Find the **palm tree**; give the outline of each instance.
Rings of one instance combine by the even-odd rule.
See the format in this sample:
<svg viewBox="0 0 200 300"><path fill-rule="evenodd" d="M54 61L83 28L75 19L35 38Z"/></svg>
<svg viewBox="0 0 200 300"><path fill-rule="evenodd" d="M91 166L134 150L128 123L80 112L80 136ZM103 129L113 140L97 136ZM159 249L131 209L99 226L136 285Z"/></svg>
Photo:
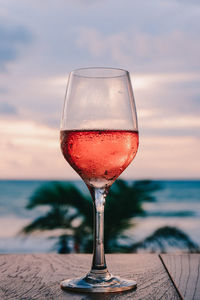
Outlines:
<svg viewBox="0 0 200 300"><path fill-rule="evenodd" d="M153 193L161 187L157 183L148 180L138 181L130 184L122 180L118 180L113 186L108 195L107 202L105 208L105 231L104 246L106 252L120 252L124 249L118 239L127 239L127 236L123 235L124 230L129 228L134 225L132 225L132 221L133 217L137 215L141 215L145 213L142 207L143 202L150 201L155 201L155 196L154 198Z"/></svg>
<svg viewBox="0 0 200 300"><path fill-rule="evenodd" d="M164 227L158 229L149 236L143 240L139 242L132 245L129 249L130 252L137 252L141 250L156 253L154 252L165 253L170 250L171 251L177 250L186 252L199 253L200 251L199 246L190 239L188 235L181 230L175 227L164 226Z"/></svg>
<svg viewBox="0 0 200 300"><path fill-rule="evenodd" d="M48 212L44 215L37 218L30 224L23 228L22 233L29 234L36 230L43 231L47 230L60 229L65 230L65 233L60 235L57 245L60 253L69 252L69 248L68 245L69 241L73 236L74 240L74 247L79 253L80 241L80 235L83 240L88 238L88 234L91 234L92 214L92 204L90 199L84 195L74 186L70 184L65 184L57 182L51 182L43 185L37 189L31 197L27 206L28 209L32 209L38 206L45 206L49 207ZM79 226L75 225L81 216L85 216Z"/></svg>
<svg viewBox="0 0 200 300"><path fill-rule="evenodd" d="M160 188L158 184L149 180L135 182L130 184L122 180L118 180L111 189L107 198L105 209L105 233L104 244L106 252L136 252L141 250L151 252L166 252L168 248L183 249L192 252L199 252L199 247L183 232L179 229L174 227L163 227L158 229L151 235L145 239L137 243L133 244L129 243L127 247L119 241L129 239L124 235L124 231L132 226L132 218L137 215L145 214L141 204L147 201L155 201L154 192ZM93 221L92 200L86 195L81 193L74 185L57 182L52 182L42 186L34 192L27 206L28 209L32 209L38 206L44 205L50 208L45 215L39 217L23 229L23 233L28 234L34 231L41 230L61 229L65 231L60 234L56 246L59 253L66 253L70 252L69 243L73 238L74 246L73 252L92 252L92 225Z"/></svg>
<svg viewBox="0 0 200 300"><path fill-rule="evenodd" d="M57 245L60 253L69 251L68 246L69 241L73 236L74 244L74 252L92 252L92 227L93 221L92 202L90 198L83 194L74 186L70 184L66 184L59 182L53 182L44 185L37 189L31 197L27 206L29 210L41 205L49 207L49 211L44 215L39 217L22 230L26 235L37 230L65 229L65 233L60 235ZM160 187L155 183L150 181L137 181L134 183L129 184L123 180L118 180L110 191L106 202L105 211L105 249L107 252L122 251L123 249L119 242L119 238L127 238L123 235L123 231L131 226L131 221L133 216L144 213L142 206L143 201L154 201L153 192Z"/></svg>

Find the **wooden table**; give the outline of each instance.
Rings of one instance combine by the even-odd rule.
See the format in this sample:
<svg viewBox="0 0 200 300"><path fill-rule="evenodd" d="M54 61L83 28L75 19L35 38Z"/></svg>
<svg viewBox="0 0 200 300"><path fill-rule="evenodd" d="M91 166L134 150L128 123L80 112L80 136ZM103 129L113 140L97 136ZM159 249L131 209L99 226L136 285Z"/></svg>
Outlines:
<svg viewBox="0 0 200 300"><path fill-rule="evenodd" d="M46 299L79 299L84 300L95 299L99 300L108 299L142 299L153 300L166 299L170 300L177 299L193 299L200 300L200 254L171 255L143 254L116 254L106 255L107 263L110 272L117 275L136 280L138 284L137 290L122 293L102 294L79 294L67 292L60 289L59 284L61 280L68 278L81 276L88 272L91 264L91 255L87 254L72 254L68 255L48 254L32 254L24 255L0 255L0 299L15 299L26 300L37 299L41 300Z"/></svg>

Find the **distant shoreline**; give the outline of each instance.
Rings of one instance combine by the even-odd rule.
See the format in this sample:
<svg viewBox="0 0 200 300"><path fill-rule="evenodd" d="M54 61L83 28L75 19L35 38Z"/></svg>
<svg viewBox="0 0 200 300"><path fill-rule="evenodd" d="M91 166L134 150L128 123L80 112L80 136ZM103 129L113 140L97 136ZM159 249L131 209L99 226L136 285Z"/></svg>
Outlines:
<svg viewBox="0 0 200 300"><path fill-rule="evenodd" d="M55 181L64 182L82 182L82 180L80 179L12 179L0 178L0 182L21 182L51 182ZM149 180L159 182L200 182L200 178L186 178L180 179L182 178L172 179L153 179L149 178L139 179L130 179L120 178L118 179L122 179L126 181L136 181Z"/></svg>

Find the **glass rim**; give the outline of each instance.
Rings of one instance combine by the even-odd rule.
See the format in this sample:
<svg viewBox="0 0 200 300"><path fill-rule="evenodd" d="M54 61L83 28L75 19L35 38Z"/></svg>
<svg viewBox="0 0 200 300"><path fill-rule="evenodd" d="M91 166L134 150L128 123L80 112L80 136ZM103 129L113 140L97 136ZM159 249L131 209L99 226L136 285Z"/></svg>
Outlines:
<svg viewBox="0 0 200 300"><path fill-rule="evenodd" d="M84 78L102 79L111 78L115 78L120 77L129 76L129 72L126 70L121 68L105 67L87 67L85 68L79 68L71 71L70 74L71 75Z"/></svg>

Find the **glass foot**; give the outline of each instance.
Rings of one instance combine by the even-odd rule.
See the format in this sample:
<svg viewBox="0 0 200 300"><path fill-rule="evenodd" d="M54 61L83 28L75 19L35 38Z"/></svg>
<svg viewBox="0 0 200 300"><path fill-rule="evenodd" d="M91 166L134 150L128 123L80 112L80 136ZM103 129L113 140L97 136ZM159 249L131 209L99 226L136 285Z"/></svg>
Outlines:
<svg viewBox="0 0 200 300"><path fill-rule="evenodd" d="M137 287L137 283L134 281L125 279L111 275L110 275L108 279L100 280L96 280L89 278L88 277L88 276L80 278L72 279L65 280L61 282L61 288L64 289L72 291L82 292L97 293L104 293L119 292L128 290L133 289Z"/></svg>

